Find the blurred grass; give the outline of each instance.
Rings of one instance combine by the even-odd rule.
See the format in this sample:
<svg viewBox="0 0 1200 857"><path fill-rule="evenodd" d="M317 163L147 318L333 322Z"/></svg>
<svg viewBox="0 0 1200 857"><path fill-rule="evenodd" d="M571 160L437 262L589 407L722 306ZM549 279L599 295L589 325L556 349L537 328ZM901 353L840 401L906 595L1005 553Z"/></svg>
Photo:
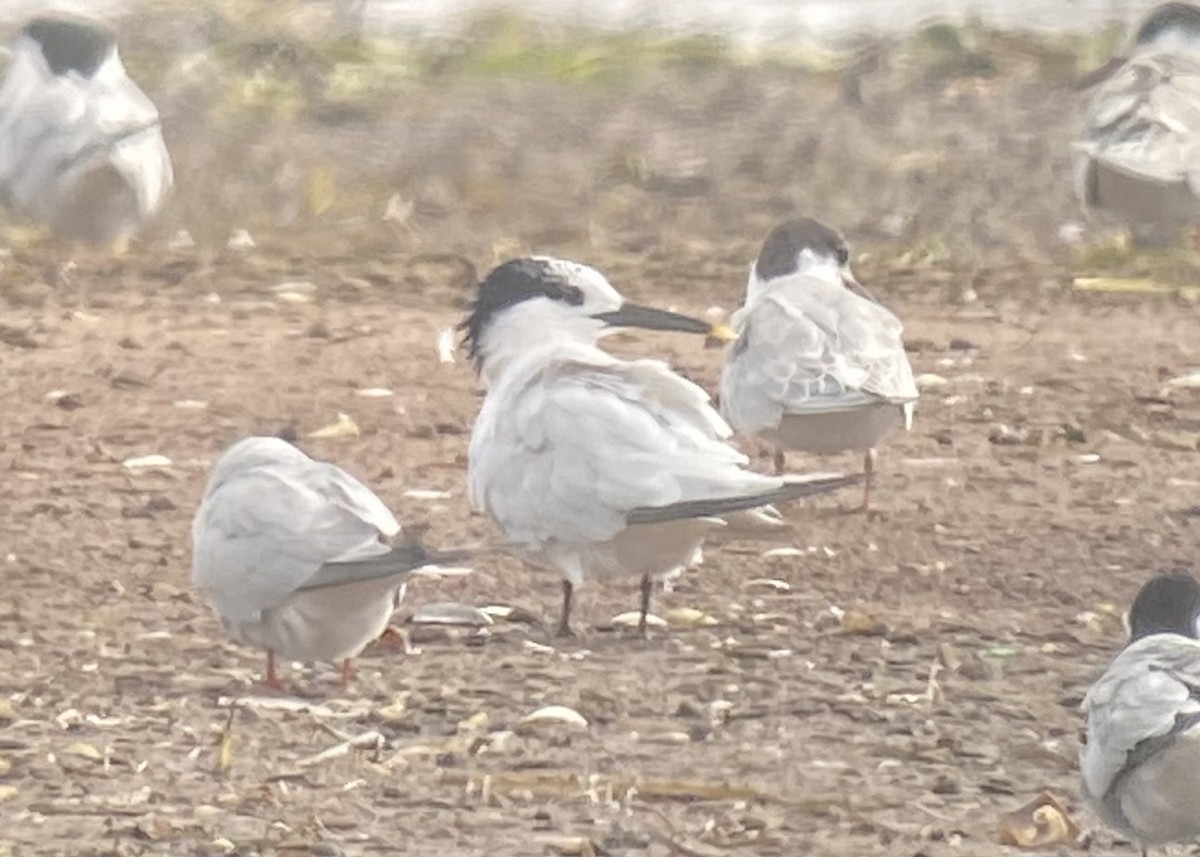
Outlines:
<svg viewBox="0 0 1200 857"><path fill-rule="evenodd" d="M547 243L643 247L638 230L660 229L660 247L715 247L732 259L749 251L771 219L802 207L849 228L902 216L871 249L881 270L902 267L973 270L984 253L1053 260L1077 273L1200 279L1192 254L1168 262L1104 244L1072 252L1045 238L1072 212L1065 170L1069 113L1043 104L1074 102L1071 84L1120 48L1121 27L1067 34L997 31L978 21L930 24L902 38L853 37L833 46L781 38L752 50L721 36L680 34L651 29L610 30L541 21L510 11L484 11L436 34L406 30L351 32L337 26L328 4L245 0L141 0L134 14L118 23L126 64L160 106L178 168L177 200L162 232L188 228L202 251L218 252L233 228L249 228L262 249L303 255L446 249L477 255L498 240L546 249ZM1000 175L991 160L999 152L1016 159L1039 138L1037 175ZM962 128L975 130L988 145L971 152ZM500 123L488 110L529 112ZM1033 187L1051 176L1062 188Z"/></svg>

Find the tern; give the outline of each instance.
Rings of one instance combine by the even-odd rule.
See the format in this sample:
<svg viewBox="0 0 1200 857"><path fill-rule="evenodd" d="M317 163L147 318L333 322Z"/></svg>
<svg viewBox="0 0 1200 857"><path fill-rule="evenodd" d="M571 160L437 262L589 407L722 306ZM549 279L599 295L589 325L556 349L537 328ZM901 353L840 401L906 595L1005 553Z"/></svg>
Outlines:
<svg viewBox="0 0 1200 857"><path fill-rule="evenodd" d="M283 689L274 665L277 653L291 661L342 660L342 687L347 687L353 675L352 659L381 634L404 593L408 576L419 568L464 559L465 551L436 552L400 538L401 528L395 517L369 488L337 466L312 459L287 441L273 437L249 437L232 445L215 463L193 523L193 582L211 598L224 627L236 641L267 650L266 687Z"/></svg>
<svg viewBox="0 0 1200 857"><path fill-rule="evenodd" d="M738 336L726 359L720 386L721 415L740 433L765 439L775 447L775 471L782 474L788 449L824 454L863 449L865 474L874 471L875 448L899 425L909 431L918 392L903 343L901 321L860 286L850 271L848 246L840 233L811 218L801 217L782 223L768 235L751 270L744 305L733 314L730 325ZM863 509L869 510L871 481L865 481Z"/></svg>
<svg viewBox="0 0 1200 857"><path fill-rule="evenodd" d="M537 564L557 570L563 576L563 602L557 634L569 636L573 591L590 575L627 574L641 576L640 633L645 634L653 580L687 563L708 532L725 524L721 516L846 486L860 479L846 476L772 477L747 470L748 458L728 443L731 431L700 387L672 372L665 362L650 359L622 360L596 347L597 339L615 330L630 327L714 335L714 326L698 319L626 302L600 272L579 263L546 257L528 257L505 262L487 274L463 326L471 354L488 388L470 440L468 475L470 500L496 522L508 545Z"/></svg>
<svg viewBox="0 0 1200 857"><path fill-rule="evenodd" d="M1182 226L1200 217L1200 6L1171 1L1153 9L1134 33L1127 50L1084 78L1079 88L1092 91L1082 136L1074 145L1072 156L1076 193L1087 210L1113 219L1128 227L1136 242L1153 245L1169 244Z"/></svg>
<svg viewBox="0 0 1200 857"><path fill-rule="evenodd" d="M1130 641L1087 694L1082 706L1086 721L1086 742L1081 755L1083 794L1089 804L1107 825L1141 844L1143 856L1148 846L1193 840L1200 835L1200 639L1200 586L1188 571L1179 569L1151 578L1138 592L1128 615Z"/></svg>
<svg viewBox="0 0 1200 857"><path fill-rule="evenodd" d="M11 51L11 61L0 87L0 199L19 214L46 225L62 238L121 251L139 227L160 209L173 184L173 172L156 107L130 78L122 62L114 34L104 27L71 18L40 17L29 22L19 31Z"/></svg>

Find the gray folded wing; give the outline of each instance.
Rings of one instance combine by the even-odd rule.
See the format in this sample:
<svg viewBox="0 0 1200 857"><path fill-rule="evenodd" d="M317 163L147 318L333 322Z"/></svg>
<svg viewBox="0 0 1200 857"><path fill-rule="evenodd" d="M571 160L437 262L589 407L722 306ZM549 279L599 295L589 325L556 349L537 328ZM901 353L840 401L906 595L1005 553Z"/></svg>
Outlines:
<svg viewBox="0 0 1200 857"><path fill-rule="evenodd" d="M1200 712L1200 642L1175 635L1155 635L1136 642L1121 653L1087 694L1082 706L1087 722L1087 744L1083 751L1082 770L1085 791L1093 800L1102 801L1138 763L1163 750L1181 729L1193 727Z"/></svg>
<svg viewBox="0 0 1200 857"><path fill-rule="evenodd" d="M780 487L782 480L745 471L746 457L725 442L731 431L709 404L707 393L656 360L619 361L589 347L580 354L551 364L526 379L494 386L483 407L471 441L469 478L472 501L496 520L510 542L536 548L557 540L565 543L607 540L626 527L631 512L686 502L757 494Z"/></svg>
<svg viewBox="0 0 1200 857"><path fill-rule="evenodd" d="M751 308L741 310L734 320L740 334L726 362L721 383L721 413L740 431L750 434L778 425L784 414L816 413L848 410L883 401L901 404L916 400L918 393L902 339L902 324L889 310L834 283L817 278L798 277L787 283L777 284Z"/></svg>
<svg viewBox="0 0 1200 857"><path fill-rule="evenodd" d="M389 542L400 529L394 517L370 490L336 466L304 459L272 464L254 463L244 471L224 472L221 480L210 488L193 523L193 579L211 593L220 613L230 619L255 619L261 611L277 606L301 590L394 575L410 570L418 559L409 546L393 547Z"/></svg>
<svg viewBox="0 0 1200 857"><path fill-rule="evenodd" d="M1195 190L1200 160L1200 62L1186 55L1152 52L1133 56L1118 72L1097 87L1090 104L1083 138L1076 146L1076 183L1080 198L1087 204L1097 205L1095 169L1105 168L1139 180L1164 184L1185 182Z"/></svg>

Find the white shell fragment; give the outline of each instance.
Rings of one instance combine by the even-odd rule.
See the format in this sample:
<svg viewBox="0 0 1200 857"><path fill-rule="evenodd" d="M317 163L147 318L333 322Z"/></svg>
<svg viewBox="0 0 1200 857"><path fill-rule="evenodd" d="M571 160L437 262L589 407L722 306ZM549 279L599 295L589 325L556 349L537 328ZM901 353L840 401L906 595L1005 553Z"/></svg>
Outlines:
<svg viewBox="0 0 1200 857"><path fill-rule="evenodd" d="M574 730L584 730L588 728L589 724L587 720L575 710L565 706L555 705L549 705L534 711L520 720L517 725L517 732L527 732L543 725L561 725Z"/></svg>
<svg viewBox="0 0 1200 857"><path fill-rule="evenodd" d="M386 398L395 395L391 389L374 387L376 388L364 388L356 391L356 395L363 398Z"/></svg>
<svg viewBox="0 0 1200 857"><path fill-rule="evenodd" d="M1164 387L1166 389L1176 388L1187 389L1200 389L1200 370L1196 370L1180 376L1174 377L1165 382Z"/></svg>
<svg viewBox="0 0 1200 857"><path fill-rule="evenodd" d="M669 625L685 627L704 627L718 625L718 620L709 614L696 608L686 607L678 607L668 611L665 618Z"/></svg>
<svg viewBox="0 0 1200 857"><path fill-rule="evenodd" d="M436 344L439 362L443 364L455 363L455 354L456 350L454 338L454 330L450 327L441 327L437 333Z"/></svg>
<svg viewBox="0 0 1200 857"><path fill-rule="evenodd" d="M351 417L343 413L339 413L335 422L309 433L307 436L314 439L327 438L354 437L360 436L360 429Z"/></svg>
<svg viewBox="0 0 1200 857"><path fill-rule="evenodd" d="M123 461L123 466L128 469L133 470L152 468L170 467L173 463L171 459L159 454L150 454L148 455L131 457Z"/></svg>
<svg viewBox="0 0 1200 857"><path fill-rule="evenodd" d="M917 376L915 379L917 386L924 389L946 386L949 382L947 378L933 373L924 373Z"/></svg>
<svg viewBox="0 0 1200 857"><path fill-rule="evenodd" d="M411 624L480 627L495 624L492 616L477 607L459 602L434 602L419 606L409 620Z"/></svg>
<svg viewBox="0 0 1200 857"><path fill-rule="evenodd" d="M790 584L783 580L770 578L758 578L745 581L741 584L743 589L766 589L778 592L787 592L791 590Z"/></svg>
<svg viewBox="0 0 1200 857"><path fill-rule="evenodd" d="M271 287L271 291L277 294L288 293L307 294L311 294L316 291L316 287L312 282L306 281L286 281Z"/></svg>
<svg viewBox="0 0 1200 857"><path fill-rule="evenodd" d="M248 231L244 229L235 229L228 240L226 246L228 249L236 251L244 251L252 249L256 247L256 243Z"/></svg>
<svg viewBox="0 0 1200 857"><path fill-rule="evenodd" d="M805 556L805 552L799 548L791 547L779 547L766 550L761 555L766 558L793 557Z"/></svg>
<svg viewBox="0 0 1200 857"><path fill-rule="evenodd" d="M402 495L406 498L420 500L445 500L453 498L451 492L437 490L417 489L411 489L405 491Z"/></svg>
<svg viewBox="0 0 1200 857"><path fill-rule="evenodd" d="M629 611L618 615L612 618L611 625L618 627L637 627L640 621L641 615L639 611ZM667 621L661 617L653 614L647 614L646 619L646 627L652 627L663 628L667 627Z"/></svg>

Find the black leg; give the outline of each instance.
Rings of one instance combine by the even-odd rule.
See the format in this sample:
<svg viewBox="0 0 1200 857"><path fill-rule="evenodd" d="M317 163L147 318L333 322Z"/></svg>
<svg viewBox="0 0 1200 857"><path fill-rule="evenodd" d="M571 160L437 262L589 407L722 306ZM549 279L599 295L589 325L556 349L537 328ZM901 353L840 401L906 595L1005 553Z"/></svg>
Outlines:
<svg viewBox="0 0 1200 857"><path fill-rule="evenodd" d="M638 629L639 635L644 638L647 632L647 618L649 611L653 587L653 582L649 574L643 575L641 583L641 592L640 613Z"/></svg>
<svg viewBox="0 0 1200 857"><path fill-rule="evenodd" d="M776 449L774 456L774 467L776 475L783 475L786 463L784 450L780 449Z"/></svg>
<svg viewBox="0 0 1200 857"><path fill-rule="evenodd" d="M570 616L572 604L573 590L573 584L568 580L564 580L562 585L563 591L563 599L559 625L555 636L562 637L571 637L575 636L570 626Z"/></svg>

